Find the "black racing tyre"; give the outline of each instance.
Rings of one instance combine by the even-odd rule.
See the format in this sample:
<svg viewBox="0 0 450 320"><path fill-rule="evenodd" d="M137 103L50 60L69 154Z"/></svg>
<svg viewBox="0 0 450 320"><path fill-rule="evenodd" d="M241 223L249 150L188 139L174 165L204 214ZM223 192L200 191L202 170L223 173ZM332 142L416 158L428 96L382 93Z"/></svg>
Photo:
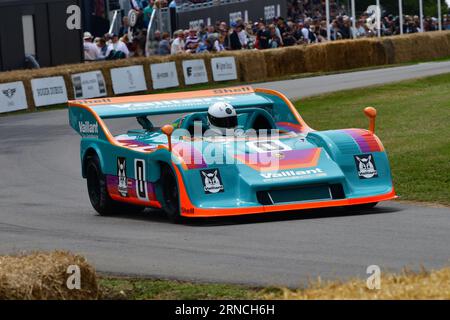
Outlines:
<svg viewBox="0 0 450 320"><path fill-rule="evenodd" d="M174 223L178 223L182 222L182 218L180 214L179 193L178 189L177 180L173 171L167 164L161 164L161 175L160 179L163 198L163 203L162 207L170 221Z"/></svg>
<svg viewBox="0 0 450 320"><path fill-rule="evenodd" d="M100 216L107 216L124 213L138 213L143 211L144 207L133 205L112 200L109 195L107 189L106 177L101 170L100 162L97 155L87 157L86 162L86 172L88 193L91 204Z"/></svg>
<svg viewBox="0 0 450 320"><path fill-rule="evenodd" d="M368 210L374 208L378 203L379 202L372 202L374 203L369 203L357 205L349 206L348 209L353 211Z"/></svg>

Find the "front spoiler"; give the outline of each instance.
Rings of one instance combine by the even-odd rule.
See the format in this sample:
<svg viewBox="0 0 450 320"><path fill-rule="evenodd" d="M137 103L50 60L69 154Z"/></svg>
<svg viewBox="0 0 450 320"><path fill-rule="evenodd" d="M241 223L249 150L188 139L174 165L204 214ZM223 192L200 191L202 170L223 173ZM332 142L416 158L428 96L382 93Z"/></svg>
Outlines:
<svg viewBox="0 0 450 320"><path fill-rule="evenodd" d="M333 207L349 206L365 204L390 200L397 198L393 189L392 192L382 195L359 198L344 199L313 202L278 205L246 207L238 208L200 208L192 206L188 207L182 204L181 216L192 218L197 217L212 217L231 216L263 213L300 210Z"/></svg>

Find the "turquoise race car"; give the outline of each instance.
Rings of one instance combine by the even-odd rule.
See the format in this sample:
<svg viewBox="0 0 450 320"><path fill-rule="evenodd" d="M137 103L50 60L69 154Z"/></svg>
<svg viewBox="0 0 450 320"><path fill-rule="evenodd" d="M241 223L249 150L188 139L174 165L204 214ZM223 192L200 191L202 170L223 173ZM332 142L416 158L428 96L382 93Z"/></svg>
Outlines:
<svg viewBox="0 0 450 320"><path fill-rule="evenodd" d="M376 110L369 107L364 110L370 121L369 130L354 129L315 131L305 123L291 102L279 92L243 86L221 89L165 94L156 94L130 97L104 98L69 102L69 120L71 127L81 135L81 158L82 176L87 179L88 194L93 207L101 215L123 212L134 212L149 208L163 209L174 222L184 217L211 217L341 206L374 207L378 202L395 198L388 158L381 142L374 133ZM236 114L236 133L231 135L208 135L209 123L207 111L210 105L221 101L233 106ZM108 124L119 120L119 127L128 127L113 135ZM140 129L130 128L130 118L138 121Z"/></svg>

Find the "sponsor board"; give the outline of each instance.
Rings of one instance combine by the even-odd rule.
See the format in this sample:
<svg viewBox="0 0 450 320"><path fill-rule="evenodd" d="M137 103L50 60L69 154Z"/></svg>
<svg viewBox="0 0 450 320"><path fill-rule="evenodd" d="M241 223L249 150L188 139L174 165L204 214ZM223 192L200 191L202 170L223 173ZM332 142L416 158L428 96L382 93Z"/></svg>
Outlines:
<svg viewBox="0 0 450 320"><path fill-rule="evenodd" d="M240 11L236 11L238 12L233 12L229 13L229 20L230 26L232 23L236 23L238 20L242 20L243 16L242 18L242 12Z"/></svg>
<svg viewBox="0 0 450 320"><path fill-rule="evenodd" d="M179 82L175 62L166 62L168 63L151 64L150 67L151 74L153 85L153 89L161 89L173 87L179 87Z"/></svg>
<svg viewBox="0 0 450 320"><path fill-rule="evenodd" d="M222 57L220 58L215 58L211 59L211 65L213 77L213 81L222 81L237 80L237 72L235 58L233 57Z"/></svg>
<svg viewBox="0 0 450 320"><path fill-rule="evenodd" d="M58 76L56 77L40 78L31 80L31 85L33 96L34 102L36 107L66 103L68 100L66 85L62 76Z"/></svg>
<svg viewBox="0 0 450 320"><path fill-rule="evenodd" d="M364 154L362 155L358 155L354 156L357 172L360 179L369 179L378 177L378 174L373 156L372 154Z"/></svg>
<svg viewBox="0 0 450 320"><path fill-rule="evenodd" d="M224 192L224 188L220 174L219 170L217 169L212 169L208 170L202 170L200 171L200 175L202 180L204 192L207 194L214 194L222 192Z"/></svg>
<svg viewBox="0 0 450 320"><path fill-rule="evenodd" d="M112 82L113 90L115 94L121 94L142 91L147 91L147 87L144 72L143 65L137 65L133 66L119 68L115 68L110 70Z"/></svg>
<svg viewBox="0 0 450 320"><path fill-rule="evenodd" d="M200 59L194 60L184 60L182 63L183 72L186 85L190 85L202 83L208 83L208 78L204 60Z"/></svg>
<svg viewBox="0 0 450 320"><path fill-rule="evenodd" d="M71 76L75 99L87 99L105 96L107 95L105 81L103 75L100 71L93 71L84 73L74 74Z"/></svg>
<svg viewBox="0 0 450 320"><path fill-rule="evenodd" d="M264 17L266 21L274 19L276 16L275 5L264 6Z"/></svg>
<svg viewBox="0 0 450 320"><path fill-rule="evenodd" d="M0 84L0 113L8 112L27 109L28 108L25 90L23 83L19 81L19 82L4 83Z"/></svg>
<svg viewBox="0 0 450 320"><path fill-rule="evenodd" d="M201 25L205 25L205 24L203 19L199 19L197 20L189 21L189 28L192 29L199 29Z"/></svg>

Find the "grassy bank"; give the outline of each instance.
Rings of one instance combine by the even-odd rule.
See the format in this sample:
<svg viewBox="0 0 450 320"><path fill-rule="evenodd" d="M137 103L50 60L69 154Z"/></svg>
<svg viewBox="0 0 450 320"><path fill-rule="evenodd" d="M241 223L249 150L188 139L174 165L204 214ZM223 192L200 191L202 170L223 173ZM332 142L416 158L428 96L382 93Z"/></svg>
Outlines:
<svg viewBox="0 0 450 320"><path fill-rule="evenodd" d="M394 274L382 273L379 290L368 290L365 278L353 279L344 282L336 281L314 281L304 288L290 289L275 287L257 288L241 285L210 283L200 283L170 280L143 279L100 277L96 274L95 270L84 257L64 251L54 251L52 252L37 252L0 256L0 300L20 300L27 299L36 300L99 299L127 299L131 300L152 299L188 299L192 300L205 299L209 300L218 299L248 299L252 300L273 299L450 299L450 268L445 268L429 272L425 270L418 272L405 271L400 274ZM76 286L76 271L74 265L78 266L79 288L69 288L70 285Z"/></svg>
<svg viewBox="0 0 450 320"><path fill-rule="evenodd" d="M287 299L291 300L298 299L367 299L450 299L450 268L445 268L440 270L415 272L405 271L399 274L381 274L380 289L367 289L366 279L353 279L345 282L335 281L315 281L305 288L293 290L284 288L253 288L244 286L217 284L199 284L184 282L164 280L121 279L103 278L99 280L100 289L103 293L103 299L176 299L190 299L194 300L201 299L250 299L254 300L271 299Z"/></svg>
<svg viewBox="0 0 450 320"><path fill-rule="evenodd" d="M375 87L346 91L303 99L295 103L300 113L308 124L316 130L322 130L353 127L367 128L368 122L362 111L365 106L373 106L377 108L378 112L376 133L381 139L388 153L391 163L395 187L401 199L417 201L432 202L450 206L450 74L443 75Z"/></svg>
<svg viewBox="0 0 450 320"><path fill-rule="evenodd" d="M281 290L275 288L273 293L268 289L253 288L245 286L225 284L196 283L171 280L137 279L128 278L100 278L99 283L104 299L124 299L131 300L154 299L186 299L190 300L207 299L262 299L265 294L281 294Z"/></svg>

